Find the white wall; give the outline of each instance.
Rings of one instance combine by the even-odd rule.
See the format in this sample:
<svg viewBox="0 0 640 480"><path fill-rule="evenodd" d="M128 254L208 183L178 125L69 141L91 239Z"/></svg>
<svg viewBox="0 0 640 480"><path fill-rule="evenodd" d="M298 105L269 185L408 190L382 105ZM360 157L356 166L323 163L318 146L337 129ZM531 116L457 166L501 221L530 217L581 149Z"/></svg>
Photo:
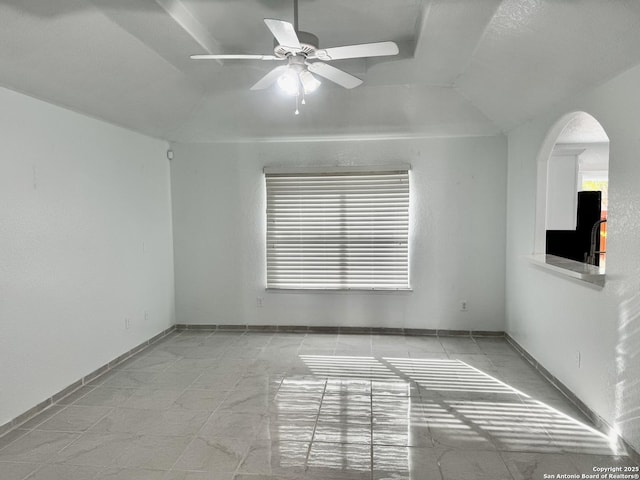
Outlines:
<svg viewBox="0 0 640 480"><path fill-rule="evenodd" d="M166 156L166 143L98 121L4 89L0 89L0 134L2 149L0 160L0 420L2 425L114 358L172 325L174 320L174 301L169 168ZM132 318L131 329L124 329L124 317ZM144 310L149 312L148 320L144 319Z"/></svg>
<svg viewBox="0 0 640 480"><path fill-rule="evenodd" d="M640 162L637 157L640 150L640 97L637 93L637 86L640 82L640 66L598 87L571 99L555 109L512 131L509 135L509 165L507 205L507 331L526 349L598 414L621 431L624 438L640 450L640 187ZM607 277L605 287L601 289L561 277L531 265L524 257L534 251L536 207L536 182L538 154L550 128L559 133L562 126L555 123L568 112L587 111L602 124L610 140L609 189L609 214L607 248ZM578 352L582 361L578 365Z"/></svg>
<svg viewBox="0 0 640 480"><path fill-rule="evenodd" d="M578 157L576 154L564 154L558 152L549 157L548 170L547 197L547 205L546 222L548 230L575 230L577 223L577 193Z"/></svg>
<svg viewBox="0 0 640 480"><path fill-rule="evenodd" d="M504 274L506 163L505 137L270 143L175 144L175 157L171 164L175 257L177 322L193 324L244 324L362 326L490 330L504 330ZM279 293L265 292L265 201L263 167L294 165L354 165L389 164L394 162L411 162L412 195L411 274L412 293ZM460 300L468 300L469 312L460 312ZM264 306L257 309L257 297L264 297Z"/></svg>

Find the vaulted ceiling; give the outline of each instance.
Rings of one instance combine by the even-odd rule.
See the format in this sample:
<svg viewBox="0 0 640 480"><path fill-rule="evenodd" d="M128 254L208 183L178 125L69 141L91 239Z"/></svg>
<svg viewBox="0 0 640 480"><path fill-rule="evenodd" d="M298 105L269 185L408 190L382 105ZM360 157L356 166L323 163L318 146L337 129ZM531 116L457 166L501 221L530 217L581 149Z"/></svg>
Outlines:
<svg viewBox="0 0 640 480"><path fill-rule="evenodd" d="M248 89L275 65L262 61L194 61L188 55L199 53L273 53L273 38L262 19L293 20L293 0L0 0L0 85L157 137L184 142L326 136L490 135L510 129L566 97L604 81L640 62L640 0L299 0L299 27L320 37L320 47L393 40L401 47L399 56L336 61L332 64L365 80L363 85L349 91L325 80L319 90L309 97L299 116L293 115L295 101L272 88L255 92Z"/></svg>

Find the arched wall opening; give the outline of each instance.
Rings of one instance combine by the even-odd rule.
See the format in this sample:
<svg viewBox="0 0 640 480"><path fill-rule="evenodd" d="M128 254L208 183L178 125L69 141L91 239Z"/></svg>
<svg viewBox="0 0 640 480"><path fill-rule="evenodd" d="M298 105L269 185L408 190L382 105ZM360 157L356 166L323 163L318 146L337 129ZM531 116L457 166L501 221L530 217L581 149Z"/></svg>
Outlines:
<svg viewBox="0 0 640 480"><path fill-rule="evenodd" d="M571 239L564 243L572 243L574 238L581 238L580 257L576 256L573 260L603 266L605 262L606 234L606 218L608 203L609 139L604 129L597 119L585 112L575 111L564 115L556 121L547 134L539 151L537 162L537 179L534 254L552 254L572 258L568 255L555 253L556 246L550 249L551 240L560 237ZM585 198L594 199L599 210L592 213L587 225L581 215L583 225L579 225L578 216L579 197L586 206ZM586 191L598 191L602 193L577 194Z"/></svg>

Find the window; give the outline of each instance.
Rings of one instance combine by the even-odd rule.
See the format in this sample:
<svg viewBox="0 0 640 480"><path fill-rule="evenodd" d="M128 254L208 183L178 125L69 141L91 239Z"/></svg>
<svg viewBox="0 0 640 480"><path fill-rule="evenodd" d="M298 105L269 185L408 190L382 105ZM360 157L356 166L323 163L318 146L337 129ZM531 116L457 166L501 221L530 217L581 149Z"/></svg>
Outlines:
<svg viewBox="0 0 640 480"><path fill-rule="evenodd" d="M267 288L282 289L331 289L336 290L359 289L390 290L408 289L409 166L402 166L391 169L357 169L324 171L313 169L296 170L265 169L267 200Z"/></svg>

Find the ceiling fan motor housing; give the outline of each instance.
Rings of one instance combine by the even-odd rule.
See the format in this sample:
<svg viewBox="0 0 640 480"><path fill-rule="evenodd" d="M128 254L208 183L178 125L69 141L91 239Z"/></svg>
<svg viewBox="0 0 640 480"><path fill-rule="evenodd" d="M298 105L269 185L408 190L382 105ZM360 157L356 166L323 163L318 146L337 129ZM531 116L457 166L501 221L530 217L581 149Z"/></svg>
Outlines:
<svg viewBox="0 0 640 480"><path fill-rule="evenodd" d="M296 32L301 46L301 49L281 45L274 41L274 54L280 58L286 58L290 56L301 55L305 57L309 56L317 50L319 44L318 37L308 32L298 31Z"/></svg>

